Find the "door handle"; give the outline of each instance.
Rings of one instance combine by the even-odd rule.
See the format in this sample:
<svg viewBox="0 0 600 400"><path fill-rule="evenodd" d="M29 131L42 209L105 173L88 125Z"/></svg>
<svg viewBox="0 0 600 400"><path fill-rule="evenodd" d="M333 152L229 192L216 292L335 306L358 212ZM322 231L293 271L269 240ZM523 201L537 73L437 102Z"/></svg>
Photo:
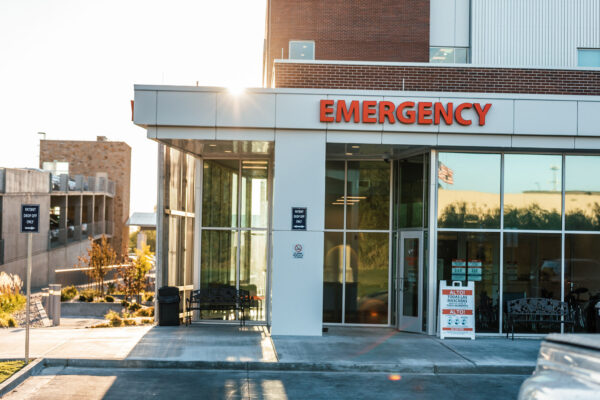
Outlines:
<svg viewBox="0 0 600 400"><path fill-rule="evenodd" d="M398 289L399 291L403 291L404 289L404 278L397 278L399 282Z"/></svg>

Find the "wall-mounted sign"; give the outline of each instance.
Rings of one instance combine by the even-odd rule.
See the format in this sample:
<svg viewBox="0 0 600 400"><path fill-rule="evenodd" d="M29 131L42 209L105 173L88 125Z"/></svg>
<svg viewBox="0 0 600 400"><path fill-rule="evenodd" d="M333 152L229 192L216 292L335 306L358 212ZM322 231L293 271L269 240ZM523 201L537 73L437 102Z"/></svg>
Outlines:
<svg viewBox="0 0 600 400"><path fill-rule="evenodd" d="M440 294L439 298L440 310L440 314L439 318L440 324L440 338L442 339L450 337L475 339L474 297L474 282L470 281L467 285L462 285L461 282L453 282L451 286L447 285L445 281L440 281Z"/></svg>
<svg viewBox="0 0 600 400"><path fill-rule="evenodd" d="M440 125L443 121L447 126L456 123L465 126L472 125L474 121L480 126L484 126L487 114L493 105L489 103L484 104L465 102L460 104L436 102L416 102L408 101L397 104L390 101L363 101L353 100L347 104L345 100L320 100L320 122L338 123L345 122L382 124L387 122L391 124L400 123L398 124ZM463 111L474 109L477 117L477 122L464 116Z"/></svg>
<svg viewBox="0 0 600 400"><path fill-rule="evenodd" d="M298 258L303 258L303 248L302 244L295 244L294 247L293 258L300 259Z"/></svg>
<svg viewBox="0 0 600 400"><path fill-rule="evenodd" d="M39 223L40 205L38 204L34 205L30 204L22 204L21 223L21 233L39 233Z"/></svg>
<svg viewBox="0 0 600 400"><path fill-rule="evenodd" d="M307 230L306 224L307 218L307 208L297 207L292 207L292 230Z"/></svg>

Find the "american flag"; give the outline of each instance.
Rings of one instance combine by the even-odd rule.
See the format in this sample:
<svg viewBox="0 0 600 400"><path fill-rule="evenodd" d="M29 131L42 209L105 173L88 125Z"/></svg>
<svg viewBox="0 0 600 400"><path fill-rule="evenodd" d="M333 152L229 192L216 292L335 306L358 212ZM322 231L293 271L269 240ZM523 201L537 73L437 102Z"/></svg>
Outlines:
<svg viewBox="0 0 600 400"><path fill-rule="evenodd" d="M454 173L452 169L448 168L447 166L440 162L439 164L438 171L438 176L439 180L448 184L452 184L454 183L453 176Z"/></svg>

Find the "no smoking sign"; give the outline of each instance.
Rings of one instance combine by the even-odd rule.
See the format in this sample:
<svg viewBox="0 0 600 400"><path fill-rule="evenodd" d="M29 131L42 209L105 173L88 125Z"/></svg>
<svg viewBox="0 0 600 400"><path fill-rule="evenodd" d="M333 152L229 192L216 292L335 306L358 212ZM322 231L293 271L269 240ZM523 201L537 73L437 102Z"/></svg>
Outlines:
<svg viewBox="0 0 600 400"><path fill-rule="evenodd" d="M294 248L293 257L293 258L300 259L298 258L303 258L303 248L302 244L295 244Z"/></svg>

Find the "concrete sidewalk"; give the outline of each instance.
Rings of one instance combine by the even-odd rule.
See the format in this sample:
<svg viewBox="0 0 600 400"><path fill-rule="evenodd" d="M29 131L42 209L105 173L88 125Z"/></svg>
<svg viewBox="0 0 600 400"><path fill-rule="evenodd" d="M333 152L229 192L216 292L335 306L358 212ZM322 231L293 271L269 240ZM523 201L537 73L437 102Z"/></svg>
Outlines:
<svg viewBox="0 0 600 400"><path fill-rule="evenodd" d="M31 355L36 358L61 359L54 361L62 365L128 367L224 368L241 369L332 371L396 371L426 373L530 373L534 368L541 340L523 339L513 341L500 337L481 337L476 340L441 340L426 335L403 333L390 328L334 327L321 337L270 336L265 327L195 324L189 327L135 327L87 329L57 328L35 329L31 330ZM24 349L24 329L2 329L0 333L0 358L22 358Z"/></svg>

